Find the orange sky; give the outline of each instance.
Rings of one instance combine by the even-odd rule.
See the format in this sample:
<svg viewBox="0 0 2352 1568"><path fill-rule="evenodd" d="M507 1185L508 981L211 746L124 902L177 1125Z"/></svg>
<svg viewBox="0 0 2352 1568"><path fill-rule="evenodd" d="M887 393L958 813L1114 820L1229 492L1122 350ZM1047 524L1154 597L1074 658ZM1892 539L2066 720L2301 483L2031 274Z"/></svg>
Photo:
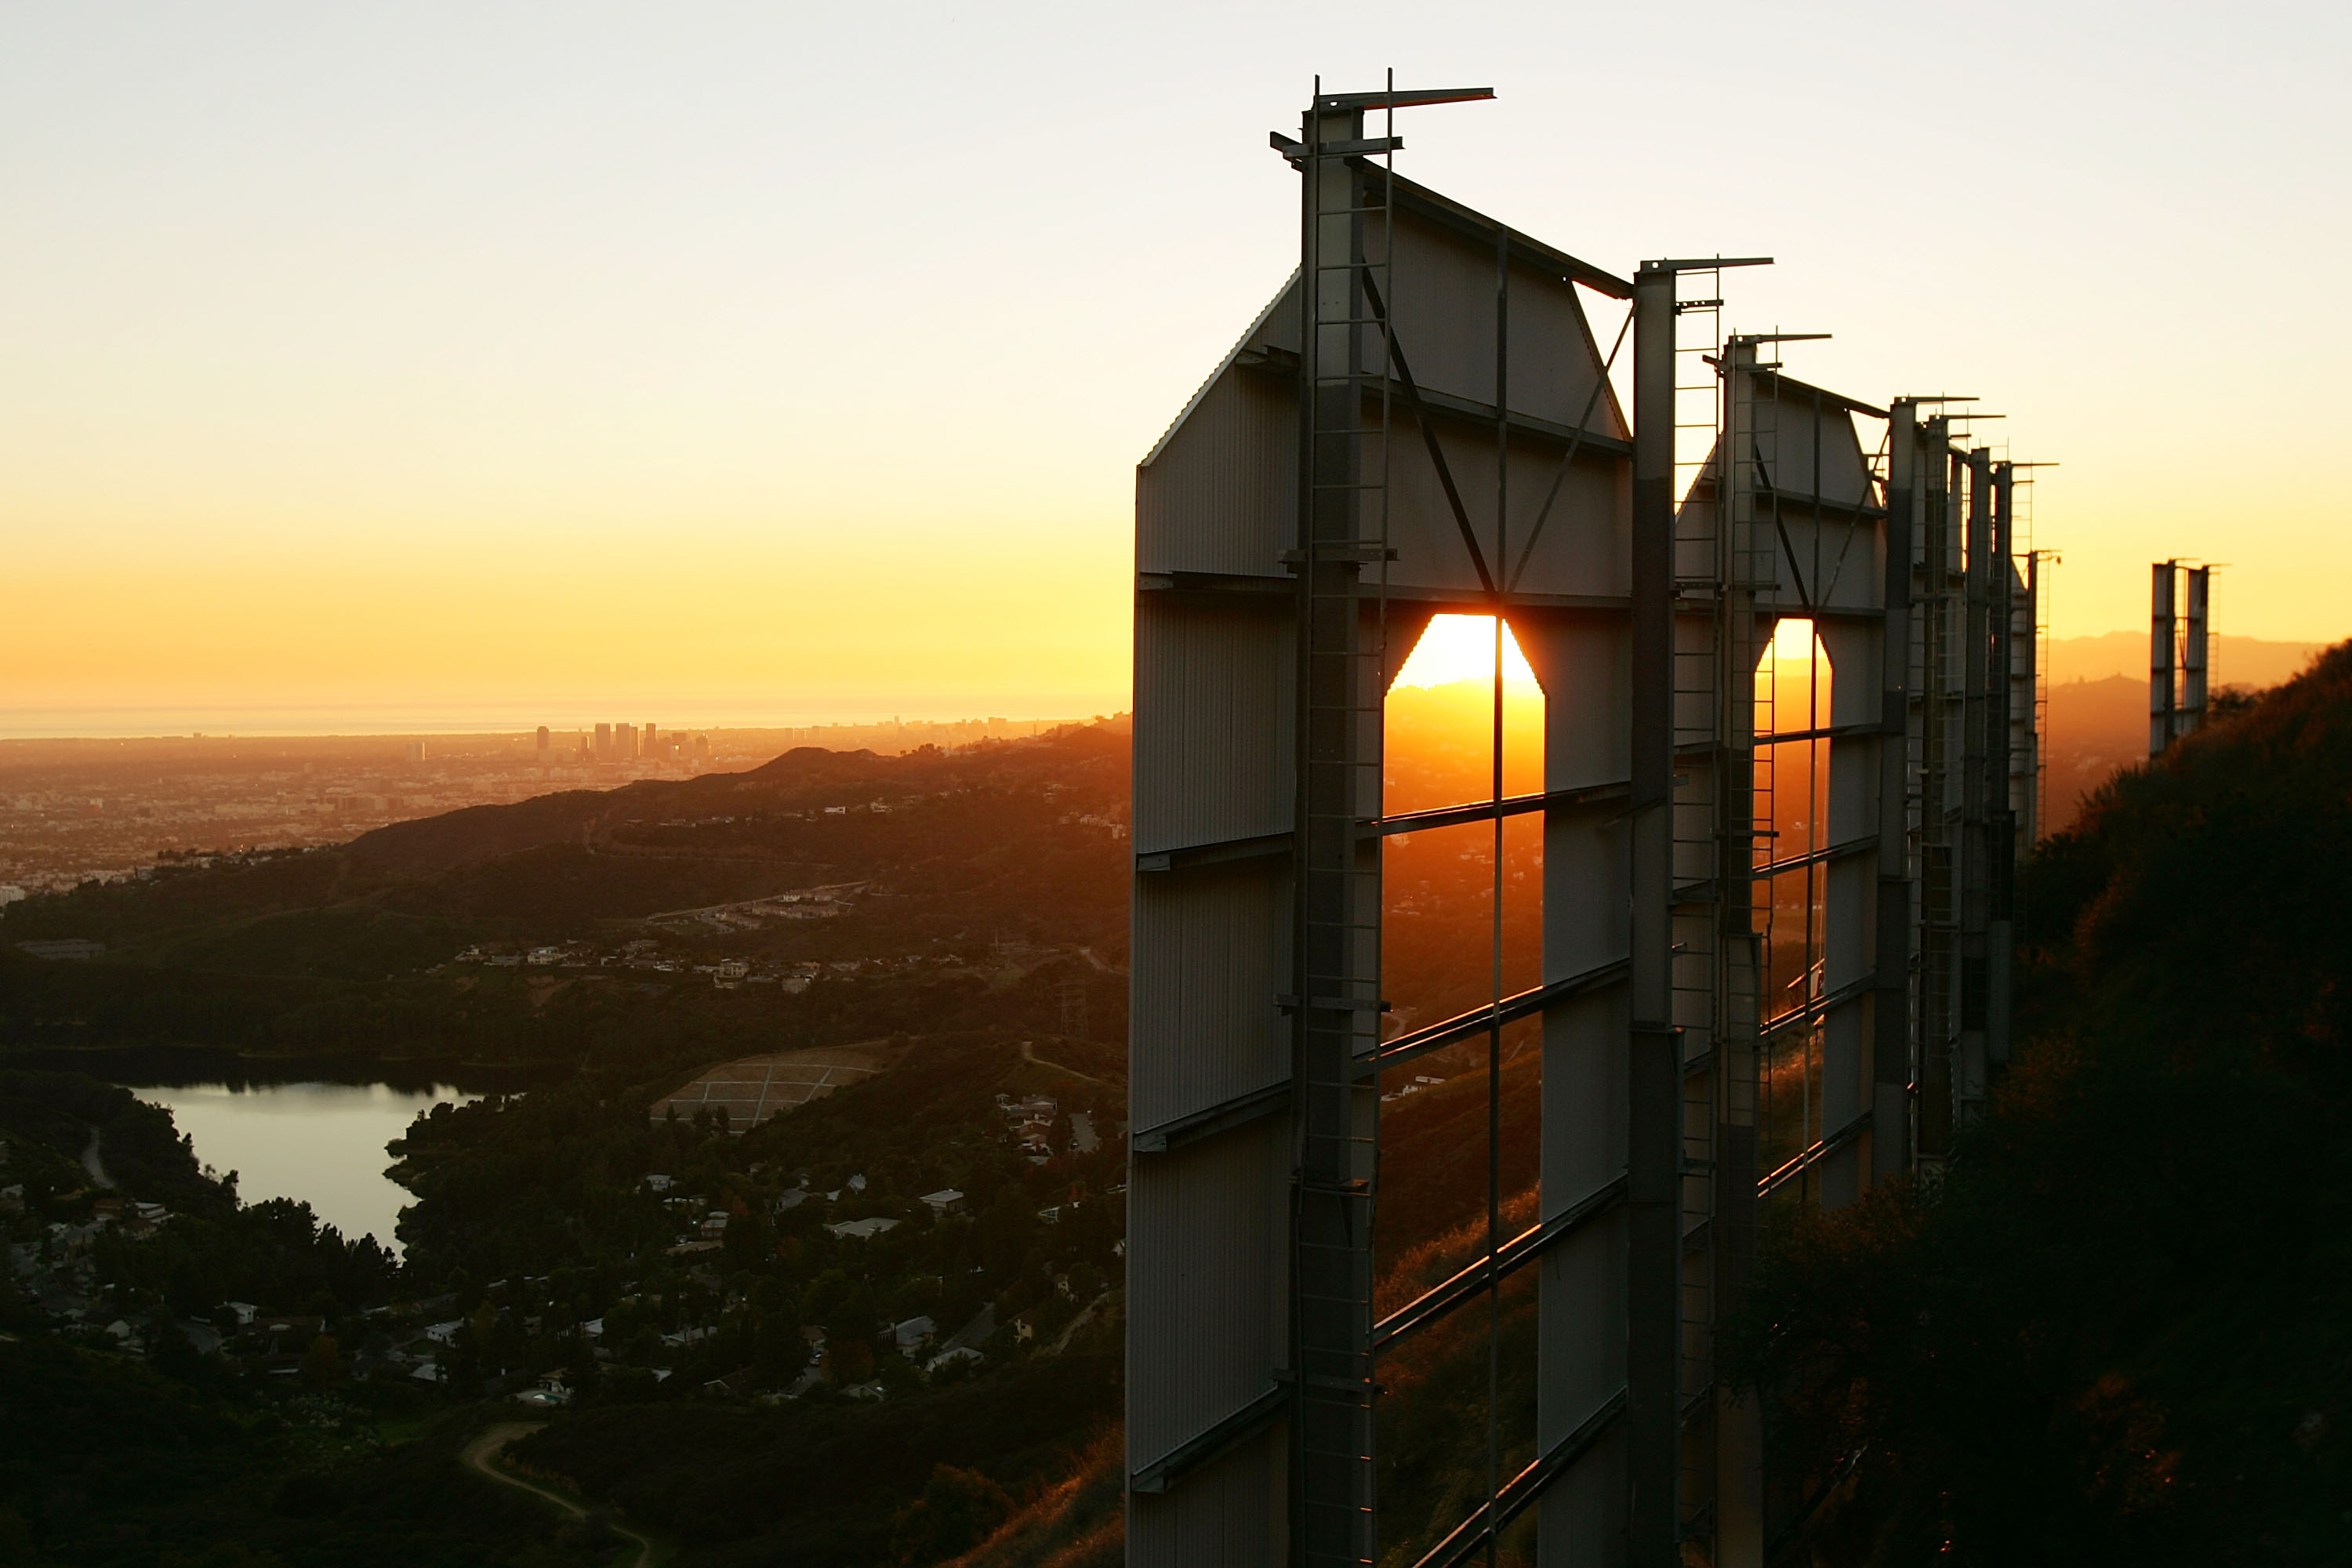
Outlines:
<svg viewBox="0 0 2352 1568"><path fill-rule="evenodd" d="M1213 0L1178 14L1053 4L876 10L423 1L396 14L255 0L226 11L128 1L16 14L0 66L0 511L10 595L0 626L0 731L263 728L294 710L504 727L656 711L698 724L857 713L1074 715L1126 705L1133 465L1294 264L1297 186L1264 137L1292 120L1313 71L1360 86L1394 61L1425 81L1495 84L1499 100L1412 118L1400 170L1625 274L1645 255L1771 253L1780 264L1727 279L1730 328L1835 332L1790 350L1791 372L1861 395L1967 391L2011 416L1988 437L2038 459L2036 542L2065 549L2050 599L2060 637L2139 626L2151 556L2220 558L2219 625L2233 634L2320 641L2352 632L2336 374L2349 334L2331 305L2348 253L2335 63L2352 52L2345 13L2314 10L2269 26L2197 6L1988 5L1966 19L1839 2L1785 15L1700 0L1663 52L1641 16L1507 4L1468 19L1400 3L1361 7L1339 44L1309 16ZM1762 147L1749 92L1686 92L1705 80L1767 82L1780 105ZM1918 138L1858 127L1965 125L1928 178Z"/></svg>

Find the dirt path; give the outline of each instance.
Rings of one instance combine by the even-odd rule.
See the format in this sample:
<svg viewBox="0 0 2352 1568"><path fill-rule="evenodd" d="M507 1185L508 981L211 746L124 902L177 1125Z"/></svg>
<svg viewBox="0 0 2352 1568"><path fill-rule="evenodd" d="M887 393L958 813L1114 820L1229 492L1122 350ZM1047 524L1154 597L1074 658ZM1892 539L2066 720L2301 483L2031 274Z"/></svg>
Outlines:
<svg viewBox="0 0 2352 1568"><path fill-rule="evenodd" d="M507 1471L496 1463L498 1456L512 1442L541 1428L546 1423L515 1422L497 1424L486 1429L468 1444L459 1456L460 1463L492 1480L532 1494L584 1521L588 1512L577 1503L551 1489ZM633 1568L652 1568L656 1562L654 1543L648 1537L615 1521L608 1521L609 1528L619 1536L635 1542L639 1549Z"/></svg>
<svg viewBox="0 0 2352 1568"><path fill-rule="evenodd" d="M1023 1041L1021 1047L1022 1057L1024 1061L1108 1088L1114 1087L1102 1079L1056 1062L1039 1058L1034 1054L1031 1041Z"/></svg>
<svg viewBox="0 0 2352 1568"><path fill-rule="evenodd" d="M80 1155L81 1163L94 1183L100 1187L112 1188L114 1184L104 1167L100 1154L101 1133L96 1126L91 1126L89 1142Z"/></svg>

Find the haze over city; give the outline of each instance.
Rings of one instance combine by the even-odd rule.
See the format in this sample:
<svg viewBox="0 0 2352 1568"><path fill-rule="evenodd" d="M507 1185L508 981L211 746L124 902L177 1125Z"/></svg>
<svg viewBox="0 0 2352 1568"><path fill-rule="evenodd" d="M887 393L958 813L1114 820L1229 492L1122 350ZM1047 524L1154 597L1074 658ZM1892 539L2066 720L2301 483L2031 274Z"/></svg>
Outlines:
<svg viewBox="0 0 2352 1568"><path fill-rule="evenodd" d="M2035 459L2035 542L2064 550L2048 601L2058 637L2144 626L2145 563L2217 516L2232 518L2216 606L2225 631L2306 642L2341 635L2343 426L2328 414L2347 329L2323 300L2345 254L2343 13L2315 6L1989 6L1955 18L1839 4L1791 14L1704 4L1657 17L1517 5L1461 14L1373 4L1335 38L1301 14L1214 5L1171 17L1112 6L856 9L425 5L385 14L259 2L222 7L18 7L0 48L0 521L11 545L12 612L0 626L0 732L377 731L574 725L647 704L695 724L1109 711L1124 706L1132 467L1294 263L1296 179L1265 147L1321 70L1334 83L1491 81L1497 101L1412 120L1403 168L1622 274L1643 256L1738 250L1780 261L1731 278L1728 325L1837 333L1790 350L1792 369L1834 386L1987 396L1986 440Z"/></svg>

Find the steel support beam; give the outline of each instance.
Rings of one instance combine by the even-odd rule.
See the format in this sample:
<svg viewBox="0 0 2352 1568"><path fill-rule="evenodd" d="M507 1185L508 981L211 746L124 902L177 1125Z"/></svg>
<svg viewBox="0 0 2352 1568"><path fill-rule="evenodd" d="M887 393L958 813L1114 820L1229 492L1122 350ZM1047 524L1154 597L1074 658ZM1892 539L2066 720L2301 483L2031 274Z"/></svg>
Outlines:
<svg viewBox="0 0 2352 1568"><path fill-rule="evenodd" d="M1678 1037L1673 1022L1672 802L1674 784L1675 268L1654 261L1641 268L1633 289L1635 443L1632 503L1632 726L1630 1018L1627 1083L1627 1562L1630 1568L1675 1568L1680 1423L1677 1375L1681 1245L1676 1221L1681 1144Z"/></svg>
<svg viewBox="0 0 2352 1568"><path fill-rule="evenodd" d="M2177 562L2154 563L2151 571L2149 756L2159 756L2166 750L2176 731L2175 659Z"/></svg>
<svg viewBox="0 0 2352 1568"><path fill-rule="evenodd" d="M1962 1125L1980 1116L1987 1085L1990 896L1992 743L1990 733L1993 647L1991 608L1994 571L1990 449L1978 447L1968 454L1961 659L1962 703L1959 848L1961 865L1959 1046L1954 1089L1954 1115Z"/></svg>
<svg viewBox="0 0 2352 1568"><path fill-rule="evenodd" d="M1792 381L1754 353L1769 339L1679 330L1722 381L1717 453L1687 499L1676 492L1677 276L1743 264L1727 258L1649 262L1620 280L1390 174L1364 157L1363 109L1388 95L1318 95L1297 140L1276 139L1301 176L1301 268L1139 468L1128 1549L1139 1567L1466 1563L1528 1507L1545 1563L1761 1568L1774 1525L1755 1405L1715 1364L1713 1332L1751 1257L1759 1205L1850 1202L1864 1186L1948 1159L1958 1095L1980 1088L2005 1039L2010 859L2031 840L2013 784L2018 647L2008 466L1954 451L1943 419L1899 401L1882 487L1854 417L1871 406ZM1505 1024L1540 1018L1532 1194L1505 1191L1497 1056L1488 1046L1487 1231L1433 1272L1446 1277L1374 1316L1381 1074L1433 1052L1496 1040ZM1381 857L1391 836L1541 816L1544 983L1383 1038ZM1545 686L1544 789L1384 815L1381 706L1402 649L1434 613L1505 614ZM1433 1546L1424 1509L1377 1497L1377 1355L1443 1321L1412 1349L1454 1353L1531 1311L1535 1445L1519 1469L1491 1426L1483 1475ZM1777 617L1810 617L1836 668L1831 710L1759 737L1758 667ZM1633 440L1585 428L1608 393L1579 288L1632 299ZM1759 1110L1759 1062L1819 1071L1800 1131ZM1759 879L1807 906L1778 985ZM1807 805L1769 811L1768 760L1803 758ZM1505 505L1565 471L1540 560L1520 531L1543 508Z"/></svg>
<svg viewBox="0 0 2352 1568"><path fill-rule="evenodd" d="M1292 1109L1291 1533L1296 1561L1311 1568L1363 1563L1375 1556L1371 1327L1372 1106L1353 1068L1362 1036L1377 1039L1379 882L1377 847L1360 839L1355 824L1376 812L1381 732L1360 610L1366 476L1363 400L1365 293L1364 181L1348 160L1316 153L1322 142L1361 139L1362 111L1307 115L1304 133L1300 483L1297 563L1299 678L1297 773Z"/></svg>
<svg viewBox="0 0 2352 1568"><path fill-rule="evenodd" d="M1956 467L1949 448L1948 419L1940 416L1926 420L1918 463L1924 488L1922 510L1920 758L1919 766L1919 981L1917 1095L1914 1121L1916 1159L1922 1167L1938 1170L1950 1153L1954 1105L1954 1058L1958 916L1957 832L1961 807L1955 776L1958 759L1953 663L1964 639L1955 622L1953 503Z"/></svg>
<svg viewBox="0 0 2352 1568"><path fill-rule="evenodd" d="M2014 718L2015 583L2013 532L2014 466L2005 461L1993 466L1991 473L1991 626L1986 775L1989 811L1986 830L1988 894L1986 961L1985 1051L1989 1073L2005 1067L2011 1058L2015 932L2014 887L2019 851Z"/></svg>
<svg viewBox="0 0 2352 1568"><path fill-rule="evenodd" d="M2200 729L2205 721L2208 699L2210 566L2198 566L2187 570L2181 667L2181 699L2177 732L2186 734Z"/></svg>
<svg viewBox="0 0 2352 1568"><path fill-rule="evenodd" d="M1911 1157L1910 1121L1914 1067L1911 976L1916 916L1909 836L1909 762L1912 742L1912 590L1920 431L1914 400L1898 398L1890 407L1883 587L1884 605L1878 821L1878 872L1873 1046L1872 1179L1882 1182L1908 1173Z"/></svg>

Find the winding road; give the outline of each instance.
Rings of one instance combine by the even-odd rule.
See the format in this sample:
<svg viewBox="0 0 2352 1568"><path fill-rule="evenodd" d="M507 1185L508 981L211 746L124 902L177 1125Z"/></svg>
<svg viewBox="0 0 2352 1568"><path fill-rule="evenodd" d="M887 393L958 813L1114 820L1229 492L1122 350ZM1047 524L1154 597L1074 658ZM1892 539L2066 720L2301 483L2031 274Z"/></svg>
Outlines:
<svg viewBox="0 0 2352 1568"><path fill-rule="evenodd" d="M90 1125L90 1140L80 1157L81 1163L96 1185L111 1189L114 1185L103 1164L100 1152L101 1132L96 1125Z"/></svg>
<svg viewBox="0 0 2352 1568"><path fill-rule="evenodd" d="M460 1463L494 1481L529 1492L583 1521L588 1517L586 1509L558 1493L505 1470L495 1463L498 1456L510 1443L541 1429L546 1423L513 1422L497 1424L484 1430L460 1452ZM638 1544L634 1568L654 1568L656 1558L654 1543L648 1537L609 1519L608 1527L616 1534Z"/></svg>

